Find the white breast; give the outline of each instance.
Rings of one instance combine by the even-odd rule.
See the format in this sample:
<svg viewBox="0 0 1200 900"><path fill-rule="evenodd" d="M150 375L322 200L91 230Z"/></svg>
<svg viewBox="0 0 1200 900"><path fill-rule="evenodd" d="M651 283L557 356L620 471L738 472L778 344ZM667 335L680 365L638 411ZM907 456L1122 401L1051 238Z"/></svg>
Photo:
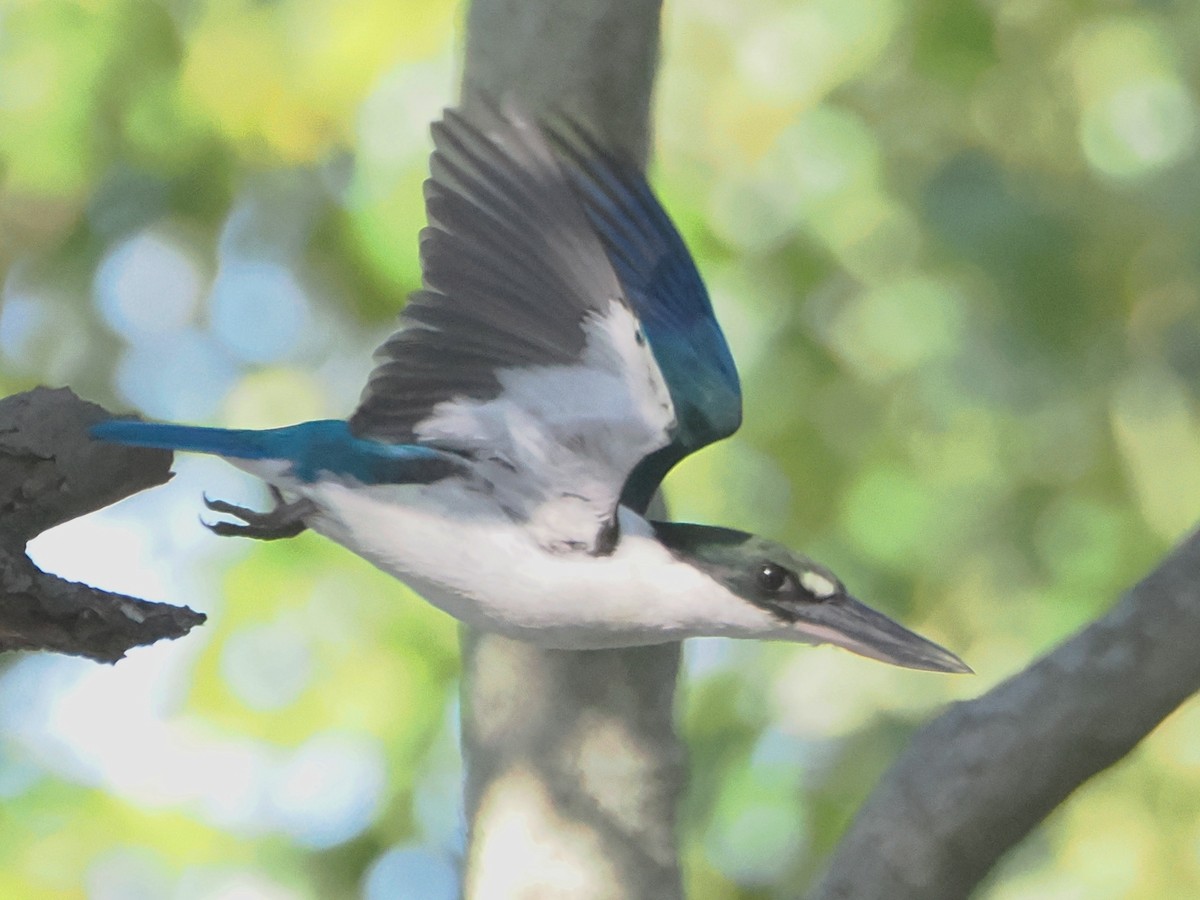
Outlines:
<svg viewBox="0 0 1200 900"><path fill-rule="evenodd" d="M702 634L767 635L773 624L767 615L734 595L698 569L678 561L657 542L647 521L625 508L620 509L621 540L611 556L551 552L497 507L494 500L452 479L428 485L350 486L334 483L307 485L302 489L323 511L309 525L407 584L439 608L465 622L545 646L565 648L594 648L656 643Z"/></svg>

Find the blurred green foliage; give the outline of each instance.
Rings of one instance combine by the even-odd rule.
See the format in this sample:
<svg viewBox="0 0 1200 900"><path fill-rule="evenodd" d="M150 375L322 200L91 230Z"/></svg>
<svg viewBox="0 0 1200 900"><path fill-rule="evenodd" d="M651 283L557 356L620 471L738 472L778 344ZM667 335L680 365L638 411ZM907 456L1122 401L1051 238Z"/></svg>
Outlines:
<svg viewBox="0 0 1200 900"><path fill-rule="evenodd" d="M680 710L694 773L683 829L690 896L700 900L795 897L912 728L949 700L979 694L1101 611L1194 523L1200 504L1200 107L1200 5L1170 0L1152 3L942 0L699 0L669 6L657 98L655 183L695 251L745 377L746 425L737 438L686 462L668 483L675 517L746 527L801 546L842 573L856 592L961 653L980 674L961 680L893 670L830 650L696 641ZM461 10L447 0L76 0L0 0L0 387L64 382L110 405L256 427L347 412L401 298L415 287L428 123L454 97ZM360 561L309 536L287 544L213 550L193 520L199 497L177 485L171 502L185 526L134 516L164 581L163 599L187 599L214 614L202 633L110 671L18 663L0 681L0 897L442 897L454 892L435 864L458 851L454 623ZM984 898L1156 898L1200 891L1200 709L1189 703L1129 760L1087 787L1000 867ZM69 739L81 678L103 697L116 731L125 718L121 669L170 674L153 712L172 737L162 752L193 754L171 774L124 772L97 747ZM311 788L334 760L356 759L370 787L374 752L387 761L371 807L338 835L312 830L341 795ZM248 778L243 793L180 787L196 771L211 779ZM266 793L245 772L279 779Z"/></svg>

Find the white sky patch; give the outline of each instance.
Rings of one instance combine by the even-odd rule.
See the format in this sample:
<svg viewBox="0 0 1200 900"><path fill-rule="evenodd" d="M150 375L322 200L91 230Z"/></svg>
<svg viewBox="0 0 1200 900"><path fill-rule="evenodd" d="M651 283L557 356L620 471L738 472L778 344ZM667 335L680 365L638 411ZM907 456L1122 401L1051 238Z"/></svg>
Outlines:
<svg viewBox="0 0 1200 900"><path fill-rule="evenodd" d="M267 363L293 357L301 349L311 322L310 300L306 289L297 274L289 266L266 260L251 260L232 257L222 262L209 299L212 331L224 347L241 360L257 363Z"/></svg>
<svg viewBox="0 0 1200 900"><path fill-rule="evenodd" d="M153 419L206 421L215 415L240 374L233 358L210 334L191 328L168 337L158 336L129 345L117 363L115 381L122 398Z"/></svg>
<svg viewBox="0 0 1200 900"><path fill-rule="evenodd" d="M162 565L155 545L162 543L155 531L125 514L103 511L94 515L71 520L35 538L29 545L29 555L42 569L70 580L87 582L109 591L147 599L161 599L170 592L168 567Z"/></svg>
<svg viewBox="0 0 1200 900"><path fill-rule="evenodd" d="M116 846L99 854L89 863L84 876L84 884L88 900L145 900L171 896L171 884L173 879L165 861L157 854L146 847Z"/></svg>
<svg viewBox="0 0 1200 900"><path fill-rule="evenodd" d="M281 832L310 847L326 848L351 839L371 824L377 812L386 782L386 761L381 742L369 735L319 734L294 751L219 731L196 719L171 713L191 664L169 643L131 652L117 667L104 667L82 660L45 656L24 658L0 678L0 726L9 741L10 753L62 778L99 787L143 809L182 809L213 825L248 835Z"/></svg>
<svg viewBox="0 0 1200 900"><path fill-rule="evenodd" d="M401 845L388 850L374 861L363 878L362 900L452 900L460 896L459 881L456 863L445 854L415 845Z"/></svg>
<svg viewBox="0 0 1200 900"><path fill-rule="evenodd" d="M3 301L0 305L0 348L8 361L19 361L23 366L39 362L31 351L35 348L38 338L54 320L52 300L33 292L10 292L6 290L3 295Z"/></svg>
<svg viewBox="0 0 1200 900"><path fill-rule="evenodd" d="M359 107L356 129L356 164L374 171L401 172L414 165L424 165L430 150L430 141L427 129L413 127L412 122L436 121L449 100L456 79L449 54L416 64L408 60L381 75ZM407 111L404 116L395 115L398 108Z"/></svg>
<svg viewBox="0 0 1200 900"><path fill-rule="evenodd" d="M299 621L278 620L263 624L246 627L229 636L222 648L220 660L221 675L232 691L246 707L259 711L271 711L283 709L297 700L311 683L314 671L313 656L308 633Z"/></svg>
<svg viewBox="0 0 1200 900"><path fill-rule="evenodd" d="M300 893L266 877L262 873L211 867L205 870L190 870L174 896L179 900L301 900L310 895Z"/></svg>
<svg viewBox="0 0 1200 900"><path fill-rule="evenodd" d="M245 545L216 538L199 523L203 513L202 495L254 502L264 494L257 481L212 457L179 454L172 468L176 475L167 485L144 491L93 514L68 521L36 537L28 546L29 557L42 569L68 579L88 583L105 590L155 601L165 601L205 610L221 599L219 585L205 575L214 565L223 568L229 559L247 552Z"/></svg>
<svg viewBox="0 0 1200 900"><path fill-rule="evenodd" d="M299 748L275 774L271 791L272 812L276 825L300 843L318 850L334 846L352 838L368 827L378 811L386 782L386 758L379 739L366 735L326 733L317 735Z"/></svg>
<svg viewBox="0 0 1200 900"><path fill-rule="evenodd" d="M733 642L726 638L703 637L686 640L683 645L683 655L687 676L696 679L717 675L735 668L738 654Z"/></svg>
<svg viewBox="0 0 1200 900"><path fill-rule="evenodd" d="M103 259L97 269L93 289L98 310L108 326L128 341L149 335L174 333L186 327L193 319L206 279L196 255L160 229L150 228L117 244Z"/></svg>
<svg viewBox="0 0 1200 900"><path fill-rule="evenodd" d="M1197 112L1195 99L1181 82L1166 77L1150 77L1127 82L1108 95L1084 106L1080 118L1080 141L1086 158L1093 168L1105 174L1120 178L1135 178L1169 166L1194 153L1197 127Z"/></svg>

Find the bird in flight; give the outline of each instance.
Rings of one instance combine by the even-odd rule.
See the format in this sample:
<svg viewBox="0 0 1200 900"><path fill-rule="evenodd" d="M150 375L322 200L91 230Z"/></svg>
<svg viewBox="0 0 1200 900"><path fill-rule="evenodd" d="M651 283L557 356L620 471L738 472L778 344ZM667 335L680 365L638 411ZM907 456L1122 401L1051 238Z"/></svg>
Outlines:
<svg viewBox="0 0 1200 900"><path fill-rule="evenodd" d="M270 430L235 430L115 419L93 426L93 437L116 443L215 454L268 482L277 505L265 513L206 498L209 509L232 518L208 525L215 533L266 539L291 537L309 527L360 555L463 622L540 645L571 650L646 645L705 635L832 644L893 665L943 672L970 672L957 656L856 600L829 569L770 540L727 528L651 520L645 511L667 472L686 455L734 433L741 421L741 392L735 366L692 257L638 168L569 121L538 122L514 107L449 110L432 128L434 147L424 193L429 223L419 238L424 287L408 300L350 419L314 421Z"/></svg>

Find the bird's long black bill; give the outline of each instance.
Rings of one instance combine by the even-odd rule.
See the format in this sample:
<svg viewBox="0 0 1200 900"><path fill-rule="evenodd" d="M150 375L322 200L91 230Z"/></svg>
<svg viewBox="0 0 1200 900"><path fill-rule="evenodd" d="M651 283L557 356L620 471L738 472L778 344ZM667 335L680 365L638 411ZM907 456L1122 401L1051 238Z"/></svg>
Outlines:
<svg viewBox="0 0 1200 900"><path fill-rule="evenodd" d="M796 623L798 628L820 642L833 644L865 657L902 667L938 672L966 674L974 671L952 652L906 628L848 595L843 595L810 608L811 614Z"/></svg>

